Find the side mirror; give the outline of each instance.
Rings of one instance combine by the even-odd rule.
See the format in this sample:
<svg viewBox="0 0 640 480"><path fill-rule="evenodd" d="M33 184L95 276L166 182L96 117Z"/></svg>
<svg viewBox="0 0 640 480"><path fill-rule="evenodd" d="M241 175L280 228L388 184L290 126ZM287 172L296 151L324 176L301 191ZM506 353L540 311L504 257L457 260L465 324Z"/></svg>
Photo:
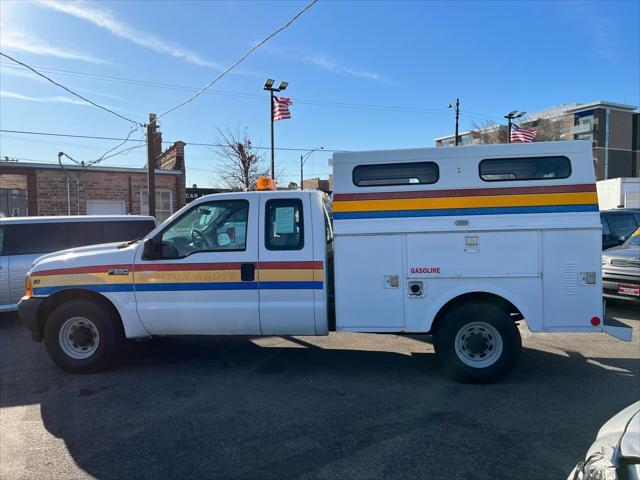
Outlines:
<svg viewBox="0 0 640 480"><path fill-rule="evenodd" d="M229 235L226 233L220 233L217 238L217 242L220 247L225 247L231 244L231 240Z"/></svg>
<svg viewBox="0 0 640 480"><path fill-rule="evenodd" d="M157 255L154 241L150 238L145 241L143 246L143 250L142 259L145 260L152 260L157 258Z"/></svg>

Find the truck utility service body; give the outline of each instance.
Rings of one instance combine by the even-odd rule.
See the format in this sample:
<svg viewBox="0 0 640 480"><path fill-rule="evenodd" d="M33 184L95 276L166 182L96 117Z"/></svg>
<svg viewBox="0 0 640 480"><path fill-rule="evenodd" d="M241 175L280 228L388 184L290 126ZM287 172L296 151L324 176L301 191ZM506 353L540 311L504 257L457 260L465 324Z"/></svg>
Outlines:
<svg viewBox="0 0 640 480"><path fill-rule="evenodd" d="M524 319L532 332L609 332L625 340L631 336L627 328L603 324L601 269L601 227L589 142L550 142L542 143L343 153L333 155L334 185L333 206L323 193L312 191L263 191L218 194L202 197L183 208L139 242L85 251L68 250L35 263L27 278L27 294L20 304L20 314L36 340L43 339L55 363L69 371L92 371L105 363L112 337L140 338L156 335L208 334L267 335L326 335L329 331L433 333L436 352L453 377L471 381L489 382L509 372L520 354L521 344L515 321Z"/></svg>

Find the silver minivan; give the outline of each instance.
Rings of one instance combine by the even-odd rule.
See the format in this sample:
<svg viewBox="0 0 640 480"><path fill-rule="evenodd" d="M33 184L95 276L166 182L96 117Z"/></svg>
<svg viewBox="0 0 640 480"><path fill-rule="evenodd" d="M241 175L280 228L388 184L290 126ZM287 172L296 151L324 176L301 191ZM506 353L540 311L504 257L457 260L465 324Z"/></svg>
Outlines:
<svg viewBox="0 0 640 480"><path fill-rule="evenodd" d="M17 305L24 292L26 274L38 257L52 252L91 245L119 242L142 238L156 226L154 218L149 216L119 215L107 216L75 216L0 218L0 312L17 310Z"/></svg>

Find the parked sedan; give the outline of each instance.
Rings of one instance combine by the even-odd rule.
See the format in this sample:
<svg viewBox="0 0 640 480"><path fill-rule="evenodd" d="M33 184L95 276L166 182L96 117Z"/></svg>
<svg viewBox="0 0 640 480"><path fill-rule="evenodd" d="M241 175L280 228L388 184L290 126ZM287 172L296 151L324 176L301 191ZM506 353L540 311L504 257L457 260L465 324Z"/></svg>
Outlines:
<svg viewBox="0 0 640 480"><path fill-rule="evenodd" d="M595 441L588 451L584 461L579 462L569 476L567 480L640 480L640 402L636 402L623 410L606 422L599 431Z"/></svg>
<svg viewBox="0 0 640 480"><path fill-rule="evenodd" d="M638 228L629 238L626 242L619 246L614 247L604 251L602 257L603 292L605 297L610 298L636 301L640 301L640 228Z"/></svg>

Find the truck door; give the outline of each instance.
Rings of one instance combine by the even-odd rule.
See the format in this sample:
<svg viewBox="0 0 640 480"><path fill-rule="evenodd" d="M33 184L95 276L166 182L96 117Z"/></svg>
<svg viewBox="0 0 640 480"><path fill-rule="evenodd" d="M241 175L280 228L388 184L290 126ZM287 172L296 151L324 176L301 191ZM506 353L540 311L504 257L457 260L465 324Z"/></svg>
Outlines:
<svg viewBox="0 0 640 480"><path fill-rule="evenodd" d="M311 206L308 194L287 198L279 194L263 192L261 196L261 204L258 275L260 303L260 321L262 333L266 335L288 334L293 335L315 335L314 310L314 289L323 289L322 262L315 262L313 250Z"/></svg>
<svg viewBox="0 0 640 480"><path fill-rule="evenodd" d="M258 235L258 196L248 199L246 195L226 195L218 200L198 203L166 226L155 239L162 244L162 252L156 253L160 258L149 260L143 259L143 244L137 250L134 268L135 295L138 313L143 324L151 334L238 334L255 335L260 333L256 263L258 259L257 239Z"/></svg>

